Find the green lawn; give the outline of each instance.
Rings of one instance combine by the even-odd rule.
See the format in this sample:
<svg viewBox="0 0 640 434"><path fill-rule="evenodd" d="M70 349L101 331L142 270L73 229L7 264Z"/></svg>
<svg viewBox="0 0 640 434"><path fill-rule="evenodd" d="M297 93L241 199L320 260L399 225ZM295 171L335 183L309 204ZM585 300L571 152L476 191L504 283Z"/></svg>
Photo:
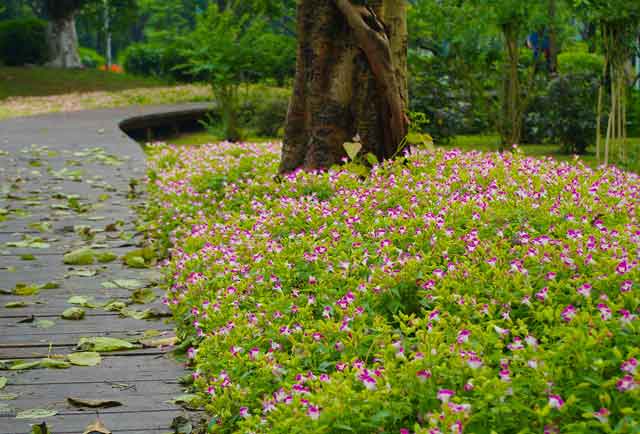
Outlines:
<svg viewBox="0 0 640 434"><path fill-rule="evenodd" d="M0 67L0 100L12 97L25 97L59 95L73 93L83 93L99 91L115 92L123 90L166 86L167 83L157 79L144 78L102 71L95 69L82 69L66 70L38 67L27 68L9 67Z"/></svg>

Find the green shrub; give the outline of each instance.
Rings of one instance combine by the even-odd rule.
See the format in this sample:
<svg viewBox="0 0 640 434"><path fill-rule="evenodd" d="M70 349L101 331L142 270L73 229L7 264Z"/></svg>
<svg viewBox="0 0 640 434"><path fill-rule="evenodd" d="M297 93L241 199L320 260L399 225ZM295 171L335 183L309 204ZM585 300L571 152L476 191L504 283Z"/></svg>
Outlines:
<svg viewBox="0 0 640 434"><path fill-rule="evenodd" d="M628 115L628 122L629 120L628 131L629 135L633 137L640 137L640 90L632 90L629 100Z"/></svg>
<svg viewBox="0 0 640 434"><path fill-rule="evenodd" d="M552 138L561 144L563 152L573 154L582 154L586 151L587 147L595 142L597 115L596 111L598 80L598 76L591 74L566 74L554 79L549 85L549 105L548 109Z"/></svg>
<svg viewBox="0 0 640 434"><path fill-rule="evenodd" d="M177 42L164 46L156 44L142 43L130 45L123 53L121 63L125 70L131 74L148 77L159 77L172 80L179 82L192 82L203 78L198 77L181 67L189 62L184 53L186 42Z"/></svg>
<svg viewBox="0 0 640 434"><path fill-rule="evenodd" d="M20 66L30 64L44 64L47 60L48 52L46 38L46 22L36 19L18 19L0 23L0 61L8 66Z"/></svg>
<svg viewBox="0 0 640 434"><path fill-rule="evenodd" d="M150 44L145 44L141 43L131 45L124 51L123 56L122 65L126 72L135 75L153 77L164 77L165 71L163 65L163 58L164 50L162 47Z"/></svg>
<svg viewBox="0 0 640 434"><path fill-rule="evenodd" d="M563 152L569 154L582 154L586 151L587 147L595 142L597 116L596 112L597 94L599 75L595 74L577 73L573 74L562 74L552 80L535 96L531 100L525 115L524 124L523 143L533 144L552 143L560 144Z"/></svg>
<svg viewBox="0 0 640 434"><path fill-rule="evenodd" d="M79 53L83 66L87 68L95 69L101 66L106 64L105 58L94 50L89 48L83 47L79 47Z"/></svg>
<svg viewBox="0 0 640 434"><path fill-rule="evenodd" d="M584 52L569 52L559 54L558 59L558 69L560 74L586 74L601 75L604 64L604 59L601 55Z"/></svg>
<svg viewBox="0 0 640 434"><path fill-rule="evenodd" d="M240 107L240 118L241 126L251 131L252 135L263 137L278 137L284 125L288 108L290 93L289 89L279 88L271 88L264 86L254 86L250 88L247 97Z"/></svg>

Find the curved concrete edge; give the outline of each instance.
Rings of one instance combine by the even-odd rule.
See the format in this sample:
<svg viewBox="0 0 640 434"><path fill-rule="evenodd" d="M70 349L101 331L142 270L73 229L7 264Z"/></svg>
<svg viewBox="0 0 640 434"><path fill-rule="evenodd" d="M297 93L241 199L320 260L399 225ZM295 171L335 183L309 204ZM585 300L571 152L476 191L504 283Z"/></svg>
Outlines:
<svg viewBox="0 0 640 434"><path fill-rule="evenodd" d="M123 132L136 141L144 141L148 142L172 136L175 136L185 132L190 132L204 129L201 123L212 111L211 105L204 106L185 108L181 110L157 111L127 118L119 122L118 126Z"/></svg>

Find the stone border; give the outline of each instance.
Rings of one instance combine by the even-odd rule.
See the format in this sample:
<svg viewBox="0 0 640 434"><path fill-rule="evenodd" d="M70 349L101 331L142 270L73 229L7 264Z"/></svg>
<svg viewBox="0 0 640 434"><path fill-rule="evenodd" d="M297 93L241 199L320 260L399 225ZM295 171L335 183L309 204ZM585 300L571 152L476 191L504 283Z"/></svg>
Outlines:
<svg viewBox="0 0 640 434"><path fill-rule="evenodd" d="M142 141L150 142L176 136L182 133L200 131L205 128L201 123L212 111L212 107L198 107L189 109L174 111L154 113L131 117L120 122L118 126L123 132L133 139L139 142Z"/></svg>

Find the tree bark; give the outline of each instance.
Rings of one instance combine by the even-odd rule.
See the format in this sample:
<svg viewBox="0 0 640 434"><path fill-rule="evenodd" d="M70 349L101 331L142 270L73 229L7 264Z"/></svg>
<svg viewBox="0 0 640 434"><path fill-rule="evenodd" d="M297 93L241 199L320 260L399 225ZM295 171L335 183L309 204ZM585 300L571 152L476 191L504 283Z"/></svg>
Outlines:
<svg viewBox="0 0 640 434"><path fill-rule="evenodd" d="M518 29L516 25L510 23L503 25L502 29L506 47L506 58L504 87L503 94L501 128L502 144L508 146L521 143L523 116L522 109L522 105L520 93L519 62Z"/></svg>
<svg viewBox="0 0 640 434"><path fill-rule="evenodd" d="M78 41L75 22L75 15L78 9L80 9L87 0L46 0L43 2L45 12L49 20L47 28L47 36L49 48L49 61L48 66L60 68L76 68L83 67L78 52Z"/></svg>
<svg viewBox="0 0 640 434"><path fill-rule="evenodd" d="M558 53L559 51L557 33L557 7L556 0L549 0L548 8L549 22L549 65L550 73L554 75L557 71L558 61Z"/></svg>
<svg viewBox="0 0 640 434"><path fill-rule="evenodd" d="M323 169L340 162L346 155L342 145L358 134L363 146L363 153L371 152L381 160L394 156L408 131L408 120L405 112L408 98L407 83L407 36L405 0L370 0L367 6L354 5L350 0L303 0L298 3L297 18L298 40L297 66L293 93L288 112L280 171L289 172L301 167L308 169Z"/></svg>

